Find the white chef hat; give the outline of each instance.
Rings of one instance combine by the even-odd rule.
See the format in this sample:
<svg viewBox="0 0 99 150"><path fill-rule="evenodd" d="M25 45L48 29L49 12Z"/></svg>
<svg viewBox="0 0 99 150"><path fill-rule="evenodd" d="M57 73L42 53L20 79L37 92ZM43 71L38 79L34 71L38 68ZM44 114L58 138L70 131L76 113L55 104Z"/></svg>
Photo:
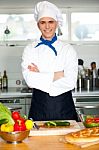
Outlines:
<svg viewBox="0 0 99 150"><path fill-rule="evenodd" d="M47 1L41 1L43 2L38 2L36 6L35 5L34 13L34 17L37 22L42 18L45 17L50 17L56 20L57 21L58 21L59 26L62 26L63 21L62 14L58 8L57 7L57 6Z"/></svg>

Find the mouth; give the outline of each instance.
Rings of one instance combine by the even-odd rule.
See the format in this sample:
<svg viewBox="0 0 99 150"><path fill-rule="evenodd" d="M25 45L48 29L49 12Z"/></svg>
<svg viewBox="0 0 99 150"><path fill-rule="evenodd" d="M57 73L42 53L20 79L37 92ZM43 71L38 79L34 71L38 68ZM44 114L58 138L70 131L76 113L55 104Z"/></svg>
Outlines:
<svg viewBox="0 0 99 150"><path fill-rule="evenodd" d="M44 31L44 33L48 34L52 33L52 31Z"/></svg>

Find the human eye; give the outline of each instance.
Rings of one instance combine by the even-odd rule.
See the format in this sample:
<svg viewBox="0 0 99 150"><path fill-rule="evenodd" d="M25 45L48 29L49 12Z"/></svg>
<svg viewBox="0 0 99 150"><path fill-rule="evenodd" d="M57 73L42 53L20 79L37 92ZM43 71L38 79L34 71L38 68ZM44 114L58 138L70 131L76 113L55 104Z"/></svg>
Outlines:
<svg viewBox="0 0 99 150"><path fill-rule="evenodd" d="M56 21L51 21L53 20L49 21L50 24L54 24L55 22Z"/></svg>
<svg viewBox="0 0 99 150"><path fill-rule="evenodd" d="M40 24L45 24L45 22L44 21L40 21Z"/></svg>

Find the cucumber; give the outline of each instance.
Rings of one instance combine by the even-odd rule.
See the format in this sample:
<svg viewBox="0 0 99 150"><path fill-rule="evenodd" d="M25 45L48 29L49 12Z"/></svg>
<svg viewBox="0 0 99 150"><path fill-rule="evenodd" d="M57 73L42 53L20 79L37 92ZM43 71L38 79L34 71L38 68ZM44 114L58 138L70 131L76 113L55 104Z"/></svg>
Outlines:
<svg viewBox="0 0 99 150"><path fill-rule="evenodd" d="M56 126L56 123L53 121L48 121L50 122L46 122L49 127L52 126Z"/></svg>
<svg viewBox="0 0 99 150"><path fill-rule="evenodd" d="M69 126L70 124L70 122L64 121L59 121L55 122L56 124L56 126Z"/></svg>
<svg viewBox="0 0 99 150"><path fill-rule="evenodd" d="M1 119L0 121L0 125L7 123L8 123L8 119Z"/></svg>
<svg viewBox="0 0 99 150"><path fill-rule="evenodd" d="M47 121L49 122L45 122L44 125L50 127L54 127L57 126L55 127L60 126L70 126L70 122L64 121Z"/></svg>

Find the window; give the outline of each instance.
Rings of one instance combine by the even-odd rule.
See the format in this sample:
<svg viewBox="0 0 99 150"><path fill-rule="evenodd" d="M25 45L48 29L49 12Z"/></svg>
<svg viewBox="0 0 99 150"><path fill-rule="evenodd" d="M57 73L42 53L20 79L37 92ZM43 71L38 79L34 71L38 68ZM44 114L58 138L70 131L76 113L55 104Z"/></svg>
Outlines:
<svg viewBox="0 0 99 150"><path fill-rule="evenodd" d="M94 11L87 12L86 10L80 11L78 12L70 8L63 10L63 25L61 28L57 29L56 33L60 39L67 41L71 42L69 43L78 42L82 42L80 41L87 42L93 42L91 41L99 42L99 11L96 12ZM4 42L7 41L27 41L40 37L41 34L40 33L39 29L37 28L37 24L34 18L34 15L30 13L31 14L24 14L20 13L22 14L0 14L0 41Z"/></svg>
<svg viewBox="0 0 99 150"><path fill-rule="evenodd" d="M34 15L32 14L14 14L10 15L6 14L1 14L0 17L0 41L14 41L12 40L17 41L18 40L24 41L34 39L38 37L39 35L40 37L40 32L38 28L37 29L37 24L34 18ZM64 22L63 23L63 27L62 27L57 30L57 34L61 39L65 40L69 37L68 36L66 25L66 14L63 14L63 18Z"/></svg>
<svg viewBox="0 0 99 150"><path fill-rule="evenodd" d="M99 41L99 13L92 13L86 12L88 13L83 12L85 13L75 12L77 13L71 13L71 40L74 41Z"/></svg>
<svg viewBox="0 0 99 150"><path fill-rule="evenodd" d="M6 40L10 41L8 40L27 40L32 38L36 38L34 37L38 36L39 32L38 34L39 30L37 33L37 29L36 22L35 22L33 14L27 14L13 15L15 14L11 15L7 15L3 14L5 15L0 15L0 40L6 41ZM7 32L8 31L10 32Z"/></svg>

